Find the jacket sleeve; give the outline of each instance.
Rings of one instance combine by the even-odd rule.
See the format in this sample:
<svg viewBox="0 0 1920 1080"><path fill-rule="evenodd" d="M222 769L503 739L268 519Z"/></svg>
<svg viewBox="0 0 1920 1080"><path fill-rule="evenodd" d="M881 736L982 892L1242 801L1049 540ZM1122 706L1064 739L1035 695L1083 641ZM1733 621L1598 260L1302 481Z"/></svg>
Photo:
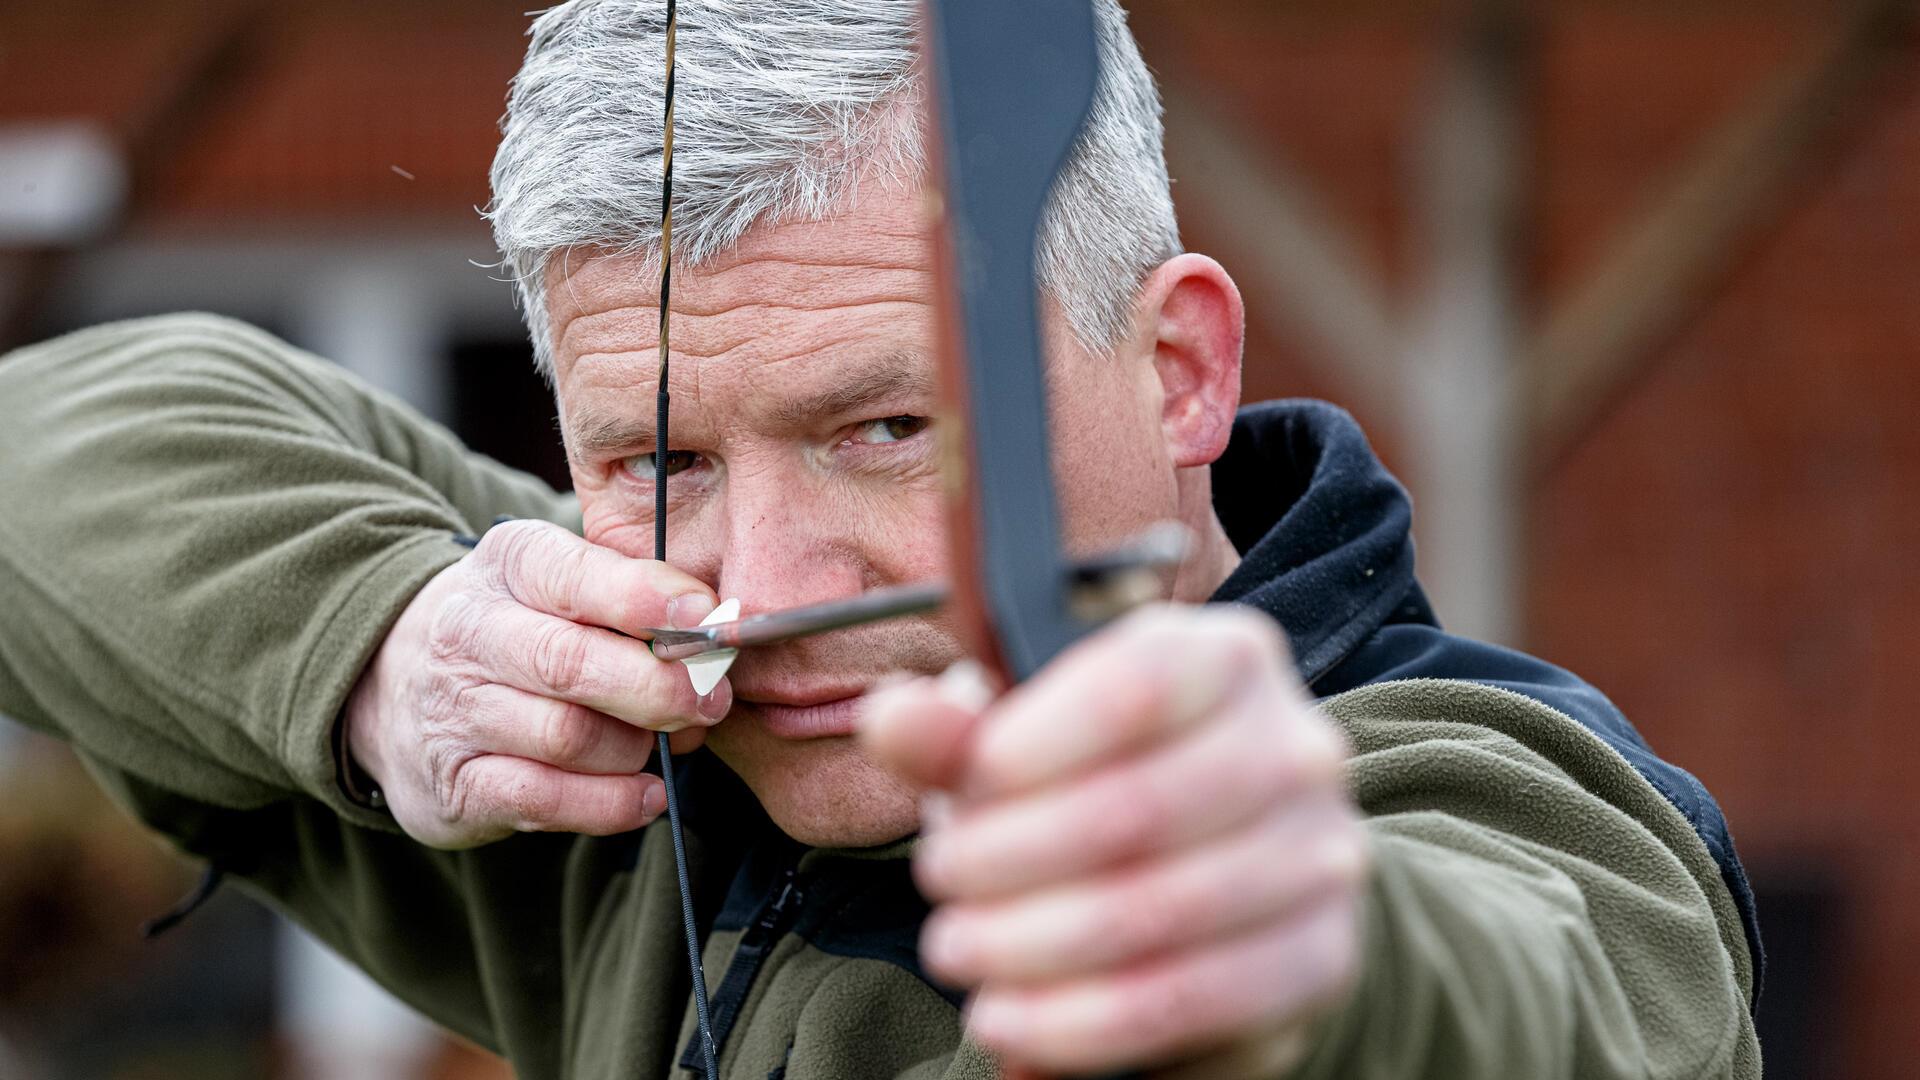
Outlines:
<svg viewBox="0 0 1920 1080"><path fill-rule="evenodd" d="M1348 1004L1328 1019L1299 1077L1413 1078L1417 1077L1660 1078L1759 1077L1759 1051L1747 1005L1752 976L1741 920L1708 852L1683 818L1616 753L1568 717L1515 693L1463 682L1419 680L1365 687L1330 699L1324 707L1354 743L1351 780L1373 841L1376 870L1366 906L1363 974Z"/></svg>
<svg viewBox="0 0 1920 1080"><path fill-rule="evenodd" d="M353 806L337 788L332 733L345 697L387 629L423 583L464 554L454 535L480 530L498 514L578 521L570 497L464 449L449 433L323 362L244 325L208 316L174 316L98 327L0 358L0 712L69 741L111 792L151 827L251 882L330 943L454 1029L491 1045L495 1018L476 970L481 922L499 933L542 924L524 943L533 958L556 929L546 910L476 910L469 899L488 876L543 873L566 857L558 838L526 837L467 854L430 852L397 833L388 817Z"/></svg>

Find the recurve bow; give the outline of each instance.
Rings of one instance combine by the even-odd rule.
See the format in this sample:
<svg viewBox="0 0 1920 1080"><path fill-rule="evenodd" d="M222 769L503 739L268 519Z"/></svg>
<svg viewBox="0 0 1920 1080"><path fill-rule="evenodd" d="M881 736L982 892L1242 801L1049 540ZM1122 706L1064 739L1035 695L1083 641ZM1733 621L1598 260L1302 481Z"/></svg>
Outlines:
<svg viewBox="0 0 1920 1080"><path fill-rule="evenodd" d="M1045 359L1037 287L1037 242L1049 196L1085 121L1099 78L1096 29L1090 0L925 0L922 51L929 124L928 224L935 255L943 412L940 418L950 581L908 587L803 612L776 613L713 628L707 635L655 635L655 650L665 658L686 659L733 647L943 606L972 654L1007 687L1029 676L1097 623L1100 605L1084 602L1110 578L1179 560L1180 539L1163 532L1132 549L1093 563L1068 561L1061 535L1051 470ZM673 77L676 3L668 0L658 446L667 447ZM679 860L689 957L709 1080L716 1073L684 858ZM656 557L666 561L666 455L656 455ZM662 735L659 746L678 858L681 844L670 752Z"/></svg>

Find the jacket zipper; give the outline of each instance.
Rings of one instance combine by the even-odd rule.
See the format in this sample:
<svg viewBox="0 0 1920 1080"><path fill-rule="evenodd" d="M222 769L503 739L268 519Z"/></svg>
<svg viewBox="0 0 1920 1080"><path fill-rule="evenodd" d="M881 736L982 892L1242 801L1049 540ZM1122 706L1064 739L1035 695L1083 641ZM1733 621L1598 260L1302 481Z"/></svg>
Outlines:
<svg viewBox="0 0 1920 1080"><path fill-rule="evenodd" d="M719 1057L757 976L778 941L790 928L799 911L803 895L797 884L797 868L789 868L783 873L773 899L744 933L710 1004L711 1027L715 1058ZM696 1030L687 1042L679 1061L679 1067L699 1073L704 1066L704 1056L700 1053L699 1034Z"/></svg>

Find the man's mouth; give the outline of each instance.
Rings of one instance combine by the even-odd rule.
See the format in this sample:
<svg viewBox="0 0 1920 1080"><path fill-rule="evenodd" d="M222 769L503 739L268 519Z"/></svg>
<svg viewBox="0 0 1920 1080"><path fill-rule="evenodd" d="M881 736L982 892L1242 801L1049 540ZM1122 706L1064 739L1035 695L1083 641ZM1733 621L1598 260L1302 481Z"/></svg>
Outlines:
<svg viewBox="0 0 1920 1080"><path fill-rule="evenodd" d="M864 687L843 687L814 691L787 693L762 689L757 696L742 695L741 700L760 720L762 726L771 734L782 739L801 740L850 736L856 731L860 699L865 693Z"/></svg>

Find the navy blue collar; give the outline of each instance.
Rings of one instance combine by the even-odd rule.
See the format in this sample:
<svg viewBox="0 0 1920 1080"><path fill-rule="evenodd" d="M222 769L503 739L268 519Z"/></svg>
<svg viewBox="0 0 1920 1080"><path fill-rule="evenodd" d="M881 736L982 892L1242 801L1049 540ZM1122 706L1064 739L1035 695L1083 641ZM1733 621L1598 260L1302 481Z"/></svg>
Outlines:
<svg viewBox="0 0 1920 1080"><path fill-rule="evenodd" d="M1212 470L1215 512L1244 560L1213 595L1213 601L1242 603L1267 612L1285 629L1304 680L1312 684L1389 621L1434 622L1415 580L1410 498L1378 459L1356 421L1345 411L1326 402L1298 399L1251 405L1239 412L1228 449Z"/></svg>

